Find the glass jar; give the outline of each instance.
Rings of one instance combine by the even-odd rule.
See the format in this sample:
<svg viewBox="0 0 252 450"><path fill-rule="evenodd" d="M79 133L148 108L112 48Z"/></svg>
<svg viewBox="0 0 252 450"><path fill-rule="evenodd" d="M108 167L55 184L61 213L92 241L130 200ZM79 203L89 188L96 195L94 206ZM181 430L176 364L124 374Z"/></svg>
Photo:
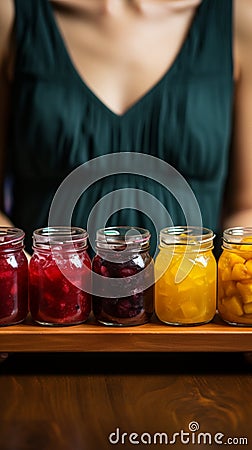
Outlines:
<svg viewBox="0 0 252 450"><path fill-rule="evenodd" d="M166 324L175 325L197 325L206 323L212 320L216 312L216 271L217 273L216 261L212 252L214 235L212 231L206 228L194 227L184 227L176 226L163 229L160 233L160 250L155 262L155 309L158 319Z"/></svg>
<svg viewBox="0 0 252 450"><path fill-rule="evenodd" d="M91 309L90 283L91 271L91 261L87 252L87 241L88 235L86 231L80 228L74 227L65 227L48 227L35 230L33 234L33 246L34 252L31 258L29 266L29 307L32 318L38 323L42 325L54 325L59 326L80 324L86 321L90 313Z"/></svg>
<svg viewBox="0 0 252 450"><path fill-rule="evenodd" d="M252 325L252 227L235 227L227 229L223 232L223 250L218 262L218 310L221 317L224 321L232 325L248 326Z"/></svg>
<svg viewBox="0 0 252 450"><path fill-rule="evenodd" d="M115 326L127 326L140 325L149 321L153 312L153 302L154 266L153 261L149 253L150 231L137 227L118 226L120 227L110 227L98 230L96 236L96 254L92 261L93 279L93 312L96 319L100 324Z"/></svg>
<svg viewBox="0 0 252 450"><path fill-rule="evenodd" d="M25 233L20 229L12 227L0 227L0 289L1 293L0 310L0 326L13 325L21 322L26 318L28 311L28 263L27 258L23 250L24 246L24 239Z"/></svg>

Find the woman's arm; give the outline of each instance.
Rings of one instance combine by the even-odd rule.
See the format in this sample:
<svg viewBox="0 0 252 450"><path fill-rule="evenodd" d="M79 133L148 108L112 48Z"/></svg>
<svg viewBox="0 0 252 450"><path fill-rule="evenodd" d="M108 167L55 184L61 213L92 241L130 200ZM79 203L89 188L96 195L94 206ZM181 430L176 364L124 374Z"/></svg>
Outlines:
<svg viewBox="0 0 252 450"><path fill-rule="evenodd" d="M14 17L14 6L12 0L5 0L4 2L0 2L0 209L2 210L4 205L3 192L3 187L4 171L6 152L6 142L10 109L9 105L11 81L11 75L10 73L11 63L13 59L13 53L12 36ZM2 213L0 211L0 225L12 225L10 220Z"/></svg>
<svg viewBox="0 0 252 450"><path fill-rule="evenodd" d="M226 207L226 212L223 225L224 228L235 226L252 226L252 25L252 4L251 0L234 0L234 55L236 71L236 78L234 108L233 136L232 143L232 152L230 170L227 188Z"/></svg>
<svg viewBox="0 0 252 450"><path fill-rule="evenodd" d="M11 52L11 45L14 16L14 6L12 0L5 0L4 2L0 2L0 208L3 209L4 202L3 193L4 170L6 153L6 142L10 109L9 105L11 81L10 80L10 75L8 72L13 55ZM11 226L12 224L10 220L0 211L0 226ZM6 360L9 355L6 353L0 353L0 364Z"/></svg>

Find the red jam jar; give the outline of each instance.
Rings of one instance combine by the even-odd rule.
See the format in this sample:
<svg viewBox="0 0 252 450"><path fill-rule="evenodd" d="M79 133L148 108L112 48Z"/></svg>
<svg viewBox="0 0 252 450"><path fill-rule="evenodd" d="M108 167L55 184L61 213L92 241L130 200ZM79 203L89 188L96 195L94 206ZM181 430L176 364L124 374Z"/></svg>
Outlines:
<svg viewBox="0 0 252 450"><path fill-rule="evenodd" d="M96 236L96 254L92 261L93 281L93 312L95 317L98 322L104 325L117 326L127 326L140 325L149 321L153 312L153 307L154 264L149 252L150 233L147 229L122 226L120 227L110 227L98 230Z"/></svg>
<svg viewBox="0 0 252 450"><path fill-rule="evenodd" d="M12 227L0 227L0 290L1 294L0 309L0 326L13 325L22 322L26 318L28 311L28 263L27 258L24 252L24 239L25 233L20 229Z"/></svg>
<svg viewBox="0 0 252 450"><path fill-rule="evenodd" d="M33 234L33 248L34 252L31 258L29 266L29 308L33 320L41 325L57 326L74 325L85 322L90 314L91 308L90 284L91 268L91 261L87 252L87 245L88 233L81 228L73 227L65 227L48 227L35 230Z"/></svg>

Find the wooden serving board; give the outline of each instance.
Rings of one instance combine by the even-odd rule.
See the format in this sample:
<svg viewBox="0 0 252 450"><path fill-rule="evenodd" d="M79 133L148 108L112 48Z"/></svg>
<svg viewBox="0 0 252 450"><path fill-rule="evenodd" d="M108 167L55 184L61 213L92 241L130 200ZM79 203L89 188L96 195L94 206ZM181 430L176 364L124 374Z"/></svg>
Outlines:
<svg viewBox="0 0 252 450"><path fill-rule="evenodd" d="M96 324L92 317L85 323L77 326L59 327L45 327L36 325L29 319L22 324L0 328L0 352L7 352L229 352L252 351L252 327L238 327L227 325L217 315L211 323L204 325L187 327L169 326L161 323L154 317L150 323L141 326L117 328L104 326Z"/></svg>

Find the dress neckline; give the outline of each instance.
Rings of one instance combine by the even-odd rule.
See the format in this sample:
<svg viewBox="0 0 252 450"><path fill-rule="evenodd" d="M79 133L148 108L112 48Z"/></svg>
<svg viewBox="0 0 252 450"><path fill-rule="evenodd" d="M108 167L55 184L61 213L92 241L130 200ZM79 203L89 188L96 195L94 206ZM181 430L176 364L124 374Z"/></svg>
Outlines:
<svg viewBox="0 0 252 450"><path fill-rule="evenodd" d="M53 10L53 8L49 0L45 0L48 7L50 18L58 39L59 44L66 58L67 63L73 75L77 80L78 83L83 87L90 97L98 106L115 119L121 120L129 115L157 91L173 73L176 69L180 61L183 57L187 50L188 45L194 32L194 28L196 27L203 9L206 0L202 0L198 7L197 7L191 23L190 27L182 44L172 63L161 77L141 95L140 95L138 99L121 114L115 112L93 91L92 87L87 84L84 77L80 73L74 62L67 44L59 26Z"/></svg>

